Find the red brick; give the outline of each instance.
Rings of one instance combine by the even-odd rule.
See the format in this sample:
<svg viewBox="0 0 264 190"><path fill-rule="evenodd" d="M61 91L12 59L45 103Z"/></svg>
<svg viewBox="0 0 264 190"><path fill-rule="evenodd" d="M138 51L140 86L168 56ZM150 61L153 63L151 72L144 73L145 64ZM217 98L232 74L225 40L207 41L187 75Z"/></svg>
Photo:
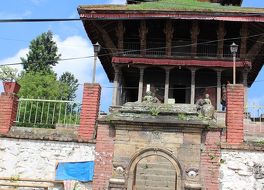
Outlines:
<svg viewBox="0 0 264 190"><path fill-rule="evenodd" d="M9 93L1 93L0 100L0 132L1 134L5 134L8 133L13 123L16 119L16 115L18 106L18 99L17 95Z"/></svg>
<svg viewBox="0 0 264 190"><path fill-rule="evenodd" d="M226 95L227 99L226 124L227 128L226 135L226 142L234 144L238 144L243 143L244 136L243 131L244 126L243 122L244 116L244 86L240 84L236 84L238 85L227 85L227 93Z"/></svg>
<svg viewBox="0 0 264 190"><path fill-rule="evenodd" d="M80 117L80 121L79 134L80 138L85 139L93 139L94 135L94 132L99 112L100 102L101 88L99 84L91 84L85 83L84 86L82 104L82 108Z"/></svg>

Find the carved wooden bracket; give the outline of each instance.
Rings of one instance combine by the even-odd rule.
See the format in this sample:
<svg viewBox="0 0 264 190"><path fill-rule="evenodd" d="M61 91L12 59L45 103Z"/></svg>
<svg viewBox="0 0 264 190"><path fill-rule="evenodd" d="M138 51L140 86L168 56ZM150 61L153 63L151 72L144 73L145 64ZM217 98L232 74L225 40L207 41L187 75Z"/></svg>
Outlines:
<svg viewBox="0 0 264 190"><path fill-rule="evenodd" d="M259 54L261 50L264 45L264 43L258 43L264 41L264 35L261 35L257 40L255 43L248 52L246 57L247 59L251 59L252 63L253 61L258 54Z"/></svg>
<svg viewBox="0 0 264 190"><path fill-rule="evenodd" d="M109 35L103 27L98 24L94 21L91 21L96 30L100 33L103 39L103 41L106 47L110 49L108 50L113 54L115 54L117 51L117 49L114 43Z"/></svg>

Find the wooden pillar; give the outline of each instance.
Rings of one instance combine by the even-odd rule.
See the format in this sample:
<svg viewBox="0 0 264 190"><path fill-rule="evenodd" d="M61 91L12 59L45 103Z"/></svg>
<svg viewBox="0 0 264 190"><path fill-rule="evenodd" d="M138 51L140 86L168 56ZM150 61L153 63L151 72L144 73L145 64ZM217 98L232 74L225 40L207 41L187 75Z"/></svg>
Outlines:
<svg viewBox="0 0 264 190"><path fill-rule="evenodd" d="M197 22L196 20L192 22L191 35L192 44L191 51L192 57L195 57L197 53L197 46L198 36L200 31L199 29L199 25L198 20Z"/></svg>
<svg viewBox="0 0 264 190"><path fill-rule="evenodd" d="M248 98L248 70L244 70L243 73L243 78L244 92L244 106L246 107L247 106Z"/></svg>
<svg viewBox="0 0 264 190"><path fill-rule="evenodd" d="M245 59L246 57L247 48L245 47L247 47L247 43L248 29L248 25L247 23L243 23L242 26L240 33L241 37L240 53L240 57L241 59Z"/></svg>
<svg viewBox="0 0 264 190"><path fill-rule="evenodd" d="M170 68L166 68L165 71L166 74L165 79L165 86L164 99L164 103L168 103L169 89L169 83L170 79L169 81L170 73Z"/></svg>
<svg viewBox="0 0 264 190"><path fill-rule="evenodd" d="M123 25L123 21L118 21L116 29L116 35L118 39L117 46L118 44L118 50L119 52L123 52L124 40L124 34L125 30Z"/></svg>
<svg viewBox="0 0 264 190"><path fill-rule="evenodd" d="M191 97L190 102L191 104L195 104L195 80L196 68L191 68Z"/></svg>
<svg viewBox="0 0 264 190"><path fill-rule="evenodd" d="M166 23L164 30L164 32L166 36L166 54L167 56L171 56L172 50L172 42L174 30L172 23L171 19L170 21L169 19Z"/></svg>
<svg viewBox="0 0 264 190"><path fill-rule="evenodd" d="M148 28L147 27L145 19L144 21L143 19L140 23L139 33L140 41L140 48L141 54L142 56L146 55L146 36L148 32Z"/></svg>
<svg viewBox="0 0 264 190"><path fill-rule="evenodd" d="M221 76L222 70L218 69L217 72L217 110L221 110Z"/></svg>
<svg viewBox="0 0 264 190"><path fill-rule="evenodd" d="M114 81L114 89L113 94L112 105L115 106L117 105L117 101L119 89L119 67L115 66L114 68L115 72Z"/></svg>
<svg viewBox="0 0 264 190"><path fill-rule="evenodd" d="M220 20L218 29L217 34L218 42L217 57L219 58L223 58L224 44L224 38L226 34L224 22L222 20L221 22Z"/></svg>
<svg viewBox="0 0 264 190"><path fill-rule="evenodd" d="M140 67L139 70L140 68L140 76L139 80L138 95L138 102L142 102L143 92L143 86L144 72L144 67Z"/></svg>

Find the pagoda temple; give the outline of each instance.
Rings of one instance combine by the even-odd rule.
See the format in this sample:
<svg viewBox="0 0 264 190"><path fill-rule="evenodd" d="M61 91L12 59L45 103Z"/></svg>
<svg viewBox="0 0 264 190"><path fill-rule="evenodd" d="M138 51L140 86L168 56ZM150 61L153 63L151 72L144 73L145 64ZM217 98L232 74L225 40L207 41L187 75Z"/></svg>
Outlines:
<svg viewBox="0 0 264 190"><path fill-rule="evenodd" d="M230 46L233 42L238 45L239 49L236 55L236 82L244 85L246 91L254 81L262 66L263 26L264 19L260 17L261 13L256 9L249 9L225 5L241 5L242 0L225 0L211 1L219 3L199 2L188 2L184 3L176 1L157 1L149 2L128 0L128 5L90 6L80 6L78 10L88 35L93 43L99 42L102 48L98 56L110 81L114 82L115 87L112 105L122 105L127 102L142 101L147 84L151 84L151 89L155 91L161 102L167 103L169 99L173 99L177 103L193 104L204 94L209 94L213 105L219 109L221 108L221 86L233 82L232 75L233 60Z"/></svg>
<svg viewBox="0 0 264 190"><path fill-rule="evenodd" d="M123 189L133 190L154 189L178 190L183 189L219 189L219 160L221 142L243 143L243 118L244 106L247 102L247 90L255 80L263 65L264 51L264 9L244 8L240 6L243 0L128 0L126 5L111 5L79 6L78 11L88 36L93 44L98 43L102 46L98 56L110 81L114 83L111 112L108 116L99 118L96 134L97 138L96 150L98 154L95 163L95 175L93 189L110 189L114 190ZM213 108L221 112L226 89L229 84L238 84L237 90L227 89L229 104L235 104L228 107L226 117L224 111L222 118L226 118L226 126L219 126L218 120L215 124L215 113L211 112ZM205 107L199 107L201 98ZM232 131L233 126L240 128Z"/></svg>

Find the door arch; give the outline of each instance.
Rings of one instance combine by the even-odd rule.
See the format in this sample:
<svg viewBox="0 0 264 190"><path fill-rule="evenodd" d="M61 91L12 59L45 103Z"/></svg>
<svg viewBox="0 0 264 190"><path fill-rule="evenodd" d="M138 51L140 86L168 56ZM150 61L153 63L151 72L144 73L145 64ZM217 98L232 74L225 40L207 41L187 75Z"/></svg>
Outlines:
<svg viewBox="0 0 264 190"><path fill-rule="evenodd" d="M147 157L154 156L159 156L164 158L170 162L175 170L175 179L176 177L175 186L175 190L180 190L183 188L182 183L182 178L183 174L180 164L175 156L169 151L164 149L158 148L148 148L143 150L142 150L134 155L131 159L131 160L127 168L126 175L127 173L126 179L127 177L127 190L135 190L134 186L136 171L137 166L139 162L143 159Z"/></svg>

